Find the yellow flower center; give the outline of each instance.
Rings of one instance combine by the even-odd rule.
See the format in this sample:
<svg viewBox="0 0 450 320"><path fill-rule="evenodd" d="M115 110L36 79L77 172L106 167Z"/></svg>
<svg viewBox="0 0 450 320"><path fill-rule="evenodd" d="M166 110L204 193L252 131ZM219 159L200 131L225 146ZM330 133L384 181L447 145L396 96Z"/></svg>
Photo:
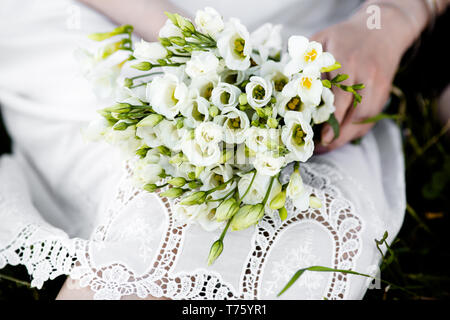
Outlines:
<svg viewBox="0 0 450 320"><path fill-rule="evenodd" d="M239 129L241 125L241 121L239 117L235 118L229 119L228 124L229 128L232 129Z"/></svg>
<svg viewBox="0 0 450 320"><path fill-rule="evenodd" d="M316 59L318 54L316 50L314 49L312 49L312 50L306 53L304 58L305 62L312 62Z"/></svg>
<svg viewBox="0 0 450 320"><path fill-rule="evenodd" d="M286 104L287 109L294 111L301 111L301 99L297 96L295 97L294 97Z"/></svg>
<svg viewBox="0 0 450 320"><path fill-rule="evenodd" d="M264 99L265 95L265 90L261 85L257 85L253 90L253 97L258 100L260 100Z"/></svg>
<svg viewBox="0 0 450 320"><path fill-rule="evenodd" d="M229 103L230 94L227 92L223 92L220 97L221 98L221 102L226 105L227 104Z"/></svg>
<svg viewBox="0 0 450 320"><path fill-rule="evenodd" d="M234 42L234 50L237 55L243 58L245 58L244 51L245 44L245 40L241 38L236 38Z"/></svg>
<svg viewBox="0 0 450 320"><path fill-rule="evenodd" d="M204 98L208 100L211 96L213 88L213 86L214 85L210 84L204 89L203 96Z"/></svg>
<svg viewBox="0 0 450 320"><path fill-rule="evenodd" d="M301 80L301 85L302 87L307 89L311 89L312 84L313 80L309 77L303 77Z"/></svg>
<svg viewBox="0 0 450 320"><path fill-rule="evenodd" d="M306 133L303 130L300 124L296 124L293 129L292 138L297 145L300 146L304 144L305 142Z"/></svg>
<svg viewBox="0 0 450 320"><path fill-rule="evenodd" d="M276 91L281 92L284 87L287 83L287 80L285 78L282 78L274 80L274 86Z"/></svg>

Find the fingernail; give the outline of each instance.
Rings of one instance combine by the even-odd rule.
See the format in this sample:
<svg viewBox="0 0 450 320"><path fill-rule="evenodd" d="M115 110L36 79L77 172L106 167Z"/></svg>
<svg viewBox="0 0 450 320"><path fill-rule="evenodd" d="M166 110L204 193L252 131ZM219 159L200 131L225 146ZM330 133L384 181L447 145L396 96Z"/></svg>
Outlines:
<svg viewBox="0 0 450 320"><path fill-rule="evenodd" d="M322 145L325 146L326 146L331 143L334 137L334 133L331 127L327 126L324 130L322 137Z"/></svg>

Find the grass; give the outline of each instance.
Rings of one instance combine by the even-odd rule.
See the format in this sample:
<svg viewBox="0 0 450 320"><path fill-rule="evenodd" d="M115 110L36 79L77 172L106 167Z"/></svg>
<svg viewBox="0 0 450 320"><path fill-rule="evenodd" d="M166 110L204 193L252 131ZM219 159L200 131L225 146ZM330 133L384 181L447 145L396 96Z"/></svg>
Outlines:
<svg viewBox="0 0 450 320"><path fill-rule="evenodd" d="M450 274L446 263L450 258L448 231L450 227L449 213L450 203L450 123L444 124L437 117L437 100L442 90L448 83L448 64L442 64L447 59L445 50L441 48L450 19L448 12L438 20L433 33L425 33L422 37L421 47L417 50L412 49L406 56L395 80L396 89L387 112L397 116L397 121L403 132L406 171L407 205L404 223L396 240L391 244L381 266L381 275L382 279L396 284L407 290L401 290L383 285L381 290L367 290L364 300L401 300L410 299L433 300L450 298ZM54 280L46 282L41 290L30 288L28 273L23 266L8 266L0 271L0 300L51 300L55 298L64 281L64 277L59 277ZM10 152L10 144L0 118L0 152Z"/></svg>

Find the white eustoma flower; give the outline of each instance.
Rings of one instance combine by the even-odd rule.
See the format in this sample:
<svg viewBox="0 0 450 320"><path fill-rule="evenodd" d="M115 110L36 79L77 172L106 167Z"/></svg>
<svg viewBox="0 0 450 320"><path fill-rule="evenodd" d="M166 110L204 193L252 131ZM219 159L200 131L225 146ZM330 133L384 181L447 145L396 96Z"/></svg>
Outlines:
<svg viewBox="0 0 450 320"><path fill-rule="evenodd" d="M203 122L197 126L194 132L194 138L196 143L202 148L206 148L212 146L216 146L222 141L223 137L223 131L222 127L213 122Z"/></svg>
<svg viewBox="0 0 450 320"><path fill-rule="evenodd" d="M248 148L256 153L266 152L271 146L276 147L280 139L279 138L280 131L276 129L268 129L251 126L246 133L245 145L246 144Z"/></svg>
<svg viewBox="0 0 450 320"><path fill-rule="evenodd" d="M191 128L195 128L199 124L205 121L208 121L210 117L208 109L210 105L209 101L207 100L199 94L198 90L194 89L195 90L190 90L188 99L184 105L181 110L181 114L185 117L184 121L184 125L185 125Z"/></svg>
<svg viewBox="0 0 450 320"><path fill-rule="evenodd" d="M207 100L211 99L213 89L217 86L220 81L219 75L215 75L210 74L200 77L193 78L189 88L190 91L197 91L199 95Z"/></svg>
<svg viewBox="0 0 450 320"><path fill-rule="evenodd" d="M282 25L273 25L270 23L266 23L251 33L250 38L252 43L252 47L258 50L261 61L262 62L266 61L269 56L273 56L282 50L282 40L281 33Z"/></svg>
<svg viewBox="0 0 450 320"><path fill-rule="evenodd" d="M82 136L85 141L91 141L93 142L100 141L103 137L110 127L110 126L107 120L103 117L101 117L90 122L87 126L82 129Z"/></svg>
<svg viewBox="0 0 450 320"><path fill-rule="evenodd" d="M188 97L188 90L187 86L174 75L170 74L165 74L164 76L156 77L147 85L147 99L155 111L168 119L173 120L180 111Z"/></svg>
<svg viewBox="0 0 450 320"><path fill-rule="evenodd" d="M279 173L281 169L285 164L285 158L281 156L276 157L273 153L269 152L257 153L253 164L258 173L259 174L269 176L273 176Z"/></svg>
<svg viewBox="0 0 450 320"><path fill-rule="evenodd" d="M334 105L334 95L331 90L327 88L323 88L322 97L322 103L313 109L312 114L312 118L315 124L319 124L327 121L332 113L334 113L336 109Z"/></svg>
<svg viewBox="0 0 450 320"><path fill-rule="evenodd" d="M181 150L180 141L183 136L182 131L177 129L176 121L171 121L164 119L158 124L153 128L157 136L159 141L165 146L173 151L177 152Z"/></svg>
<svg viewBox="0 0 450 320"><path fill-rule="evenodd" d="M238 85L242 83L245 79L246 77L246 73L245 71L237 70L233 70L227 69L225 68L220 74L220 78L221 82L229 83L230 84L234 85Z"/></svg>
<svg viewBox="0 0 450 320"><path fill-rule="evenodd" d="M190 60L186 62L186 66L185 71L189 76L189 77L194 78L211 74L216 74L218 69L219 61L217 57L213 53L204 51L193 51Z"/></svg>
<svg viewBox="0 0 450 320"><path fill-rule="evenodd" d="M284 117L285 125L282 130L282 140L287 149L292 152L290 155L294 161L295 160L305 162L312 156L314 148L313 136L313 132L312 128L308 122L306 122L301 112L289 111L286 112Z"/></svg>
<svg viewBox="0 0 450 320"><path fill-rule="evenodd" d="M215 210L219 204L219 202L209 202L205 204L206 208L200 211L196 218L196 221L205 231L210 232L214 231L222 227L226 223L224 222L219 222L214 218Z"/></svg>
<svg viewBox="0 0 450 320"><path fill-rule="evenodd" d="M115 130L111 128L107 130L104 134L104 138L106 142L112 145L116 146L123 152L125 157L130 157L135 155L135 151L138 149L141 144L141 140L136 138L136 128L133 124L133 126L129 126L124 130Z"/></svg>
<svg viewBox="0 0 450 320"><path fill-rule="evenodd" d="M222 154L220 145L214 144L209 144L206 146L201 145L197 142L195 138L191 137L191 135L188 131L180 142L183 153L193 165L198 166L208 166L213 165L219 163Z"/></svg>
<svg viewBox="0 0 450 320"><path fill-rule="evenodd" d="M241 91L238 87L230 84L221 82L213 89L211 95L211 102L221 110L228 107L234 107L238 104Z"/></svg>
<svg viewBox="0 0 450 320"><path fill-rule="evenodd" d="M200 190L206 191L214 188L226 182L232 178L234 173L232 167L227 164L221 165L214 165L204 169L198 178L204 183ZM218 199L225 196L232 190L236 187L236 180L227 184L224 188L216 190L216 191L210 194L213 199Z"/></svg>
<svg viewBox="0 0 450 320"><path fill-rule="evenodd" d="M209 35L215 38L218 33L224 29L224 23L220 14L214 9L210 7L205 7L204 10L197 10L195 18L195 22L200 31Z"/></svg>
<svg viewBox="0 0 450 320"><path fill-rule="evenodd" d="M300 174L298 170L295 170L291 175L290 180L286 189L286 194L292 201L294 205L298 210L303 211L309 208L309 200L311 192L306 188L304 184Z"/></svg>
<svg viewBox="0 0 450 320"><path fill-rule="evenodd" d="M284 62L277 62L269 60L261 65L260 74L263 78L267 81L273 85L273 91L277 94L281 92L285 86L289 82L289 78L284 73Z"/></svg>
<svg viewBox="0 0 450 320"><path fill-rule="evenodd" d="M266 175L262 175L257 172L255 178L248 192L244 198L242 202L245 204L257 204L262 203L267 192L270 184L271 177ZM238 191L241 198L247 190L250 184L253 177L253 172L241 175L241 178L238 183ZM278 180L279 179L274 179L270 193L266 205L267 206L269 205L271 200L281 191L281 185Z"/></svg>
<svg viewBox="0 0 450 320"><path fill-rule="evenodd" d="M133 52L133 56L138 59L149 61L152 63L157 63L157 60L166 58L168 53L166 47L162 46L160 42L148 42L142 39L141 38L141 42L136 43L135 48Z"/></svg>
<svg viewBox="0 0 450 320"><path fill-rule="evenodd" d="M141 126L136 129L136 136L142 139L147 146L151 148L154 148L164 144L163 143L160 139L159 136L155 131L153 127L145 126Z"/></svg>
<svg viewBox="0 0 450 320"><path fill-rule="evenodd" d="M254 108L260 108L265 106L270 101L272 94L272 84L263 78L256 76L252 76L249 80L251 81L246 85L245 89L247 96L247 100L249 105Z"/></svg>
<svg viewBox="0 0 450 320"><path fill-rule="evenodd" d="M306 122L310 123L311 119L311 115L313 110L315 106L312 104L308 104L304 103L299 94L298 86L300 85L298 80L293 80L285 85L281 93L277 97L276 105L277 113L284 116L286 112L290 111L301 112Z"/></svg>
<svg viewBox="0 0 450 320"><path fill-rule="evenodd" d="M224 142L232 144L234 143L239 144L245 141L246 133L250 126L250 122L246 113L237 109L233 107L227 107L222 110L222 114L215 117L213 121L222 127L224 132Z"/></svg>
<svg viewBox="0 0 450 320"><path fill-rule="evenodd" d="M187 224L191 223L195 224L198 216L207 209L207 205L206 204L194 205L181 205L180 203L176 203L174 206L174 217L176 221L182 224L189 223Z"/></svg>
<svg viewBox="0 0 450 320"><path fill-rule="evenodd" d="M323 89L323 85L320 76L320 72L314 67L309 67L304 69L302 73L288 84L286 90L291 92L293 88L295 90L303 102L308 105L312 105L316 106L320 104Z"/></svg>
<svg viewBox="0 0 450 320"><path fill-rule="evenodd" d="M238 19L231 18L226 25L224 30L218 36L217 45L220 55L224 58L227 67L232 70L245 70L249 68L250 64L250 57L252 50L251 42L249 33L244 25L242 25Z"/></svg>
<svg viewBox="0 0 450 320"><path fill-rule="evenodd" d="M159 36L160 38L177 37L183 37L183 35L181 31L178 27L174 25L170 19L167 19L164 25L160 30L159 32Z"/></svg>
<svg viewBox="0 0 450 320"><path fill-rule="evenodd" d="M133 177L134 183L138 186L144 186L145 184L157 182L162 179L158 176L163 172L163 168L158 164L152 163L148 161L145 157L144 159L138 159L134 164L132 169L133 173Z"/></svg>
<svg viewBox="0 0 450 320"><path fill-rule="evenodd" d="M288 76L299 72L308 66L312 65L319 69L322 67L320 63L323 51L322 46L320 43L313 41L310 42L306 37L300 36L291 36L288 41L288 49L289 55L291 59L285 67L285 74Z"/></svg>

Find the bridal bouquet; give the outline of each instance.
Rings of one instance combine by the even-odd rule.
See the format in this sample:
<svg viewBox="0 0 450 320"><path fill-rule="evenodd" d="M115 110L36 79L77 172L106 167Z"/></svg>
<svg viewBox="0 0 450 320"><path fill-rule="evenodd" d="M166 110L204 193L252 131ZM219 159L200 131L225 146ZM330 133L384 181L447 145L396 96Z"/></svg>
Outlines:
<svg viewBox="0 0 450 320"><path fill-rule="evenodd" d="M265 24L251 34L239 20L232 18L225 22L212 7L196 12L195 23L177 14L167 13L168 20L159 33L159 42L133 42L131 25L121 26L110 32L93 34L89 37L101 43L95 55L84 51L81 55L87 63L86 74L95 84L97 93L115 94L115 105L99 111L102 117L92 122L85 130L85 135L103 139L112 144L118 145L130 155L134 181L147 192L158 192L161 196L175 199L174 212L175 218L182 223L196 223L209 231L222 228L222 235L211 247L207 264L211 264L223 251L223 240L227 230L242 230L258 223L265 214L278 214L282 220L287 218L285 203L288 198L299 211L321 206L320 200L312 195L302 181L298 167L312 156L314 148L314 135L324 123L329 123L338 136L339 127L334 114L334 96L330 88L335 86L352 93L356 104L362 100L357 90L364 88L362 84L348 86L341 83L349 76L340 74L332 79L322 79L323 74L341 67L331 54L323 51L321 44L300 36L289 37L287 51L283 48L280 25ZM279 175L283 170L289 171L290 177L283 182Z"/></svg>

